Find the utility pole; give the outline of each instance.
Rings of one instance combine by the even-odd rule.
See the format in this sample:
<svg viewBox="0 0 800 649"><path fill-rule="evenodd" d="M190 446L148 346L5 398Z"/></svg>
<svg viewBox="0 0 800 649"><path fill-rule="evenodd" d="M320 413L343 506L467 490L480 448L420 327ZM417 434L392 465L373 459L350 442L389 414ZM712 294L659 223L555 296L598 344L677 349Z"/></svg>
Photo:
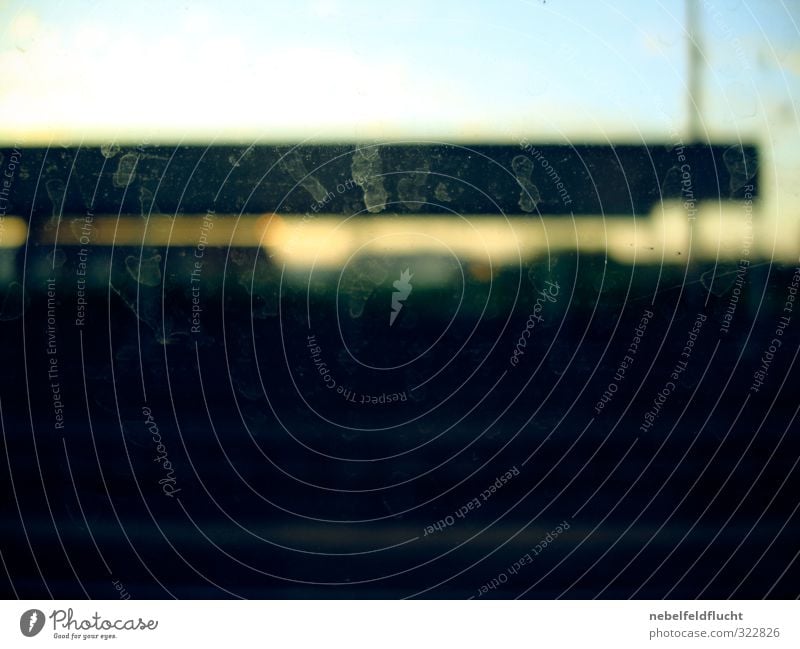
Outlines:
<svg viewBox="0 0 800 649"><path fill-rule="evenodd" d="M702 119L702 108L703 90L702 86L703 58L701 43L699 20L700 9L698 0L686 0L686 13L688 44L688 136L691 142L699 142L706 139L704 135L704 127Z"/></svg>

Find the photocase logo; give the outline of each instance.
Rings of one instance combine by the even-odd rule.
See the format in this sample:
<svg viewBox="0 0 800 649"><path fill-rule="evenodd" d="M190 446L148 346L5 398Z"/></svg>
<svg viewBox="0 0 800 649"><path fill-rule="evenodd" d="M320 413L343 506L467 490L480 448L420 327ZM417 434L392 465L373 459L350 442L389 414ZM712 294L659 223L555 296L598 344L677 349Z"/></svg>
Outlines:
<svg viewBox="0 0 800 649"><path fill-rule="evenodd" d="M393 282L393 285L396 290L392 293L392 311L390 314L390 326L392 326L403 305L402 303L408 298L413 288L410 281L413 276L408 268L400 274L400 279Z"/></svg>
<svg viewBox="0 0 800 649"><path fill-rule="evenodd" d="M37 609L30 609L22 614L20 620L20 629L23 635L27 637L32 637L38 634L42 629L45 623L45 617L43 612Z"/></svg>

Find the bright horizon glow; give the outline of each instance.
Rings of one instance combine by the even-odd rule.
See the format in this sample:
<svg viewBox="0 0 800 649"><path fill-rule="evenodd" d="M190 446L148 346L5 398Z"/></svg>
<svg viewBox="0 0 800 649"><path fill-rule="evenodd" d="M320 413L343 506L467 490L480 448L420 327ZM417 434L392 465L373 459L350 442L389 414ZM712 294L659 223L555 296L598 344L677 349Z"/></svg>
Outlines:
<svg viewBox="0 0 800 649"><path fill-rule="evenodd" d="M750 220L744 203L706 201L699 203L693 237L684 204L668 201L655 208L647 218L631 219L629 215L582 216L572 219L556 216L499 218L483 215L464 215L460 220L431 214L342 220L340 215L320 214L311 219L296 215L237 216L216 214L213 228L205 230L202 215L174 216L154 214L147 218L94 215L92 246L196 246L200 236L207 247L261 247L277 262L291 268L339 268L353 256L403 256L424 255L453 256L463 260L500 267L560 253L604 254L621 263L683 265L686 261L735 260L741 256L742 241L752 240L749 256L753 261L770 259L791 262L800 256L800 238L782 237L773 248L770 236L770 223L752 212ZM66 225L57 230L59 246L80 244L80 230ZM47 245L55 243L56 230L48 230L40 243Z"/></svg>

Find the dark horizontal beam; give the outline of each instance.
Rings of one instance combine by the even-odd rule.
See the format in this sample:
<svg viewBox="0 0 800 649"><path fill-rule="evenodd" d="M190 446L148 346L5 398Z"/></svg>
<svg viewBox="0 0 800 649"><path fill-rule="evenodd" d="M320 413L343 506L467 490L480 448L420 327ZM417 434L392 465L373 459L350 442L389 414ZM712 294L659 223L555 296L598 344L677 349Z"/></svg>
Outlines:
<svg viewBox="0 0 800 649"><path fill-rule="evenodd" d="M688 201L737 199L758 194L758 152L752 144L536 145L524 142L519 145L485 145L465 146L434 144L340 145L235 147L225 146L42 148L0 150L4 169L12 159L16 161L13 180L7 194L6 213L41 219L87 212L120 214L201 213L211 209L223 213L304 213L314 211L345 214L439 213L466 214L647 214L662 198Z"/></svg>

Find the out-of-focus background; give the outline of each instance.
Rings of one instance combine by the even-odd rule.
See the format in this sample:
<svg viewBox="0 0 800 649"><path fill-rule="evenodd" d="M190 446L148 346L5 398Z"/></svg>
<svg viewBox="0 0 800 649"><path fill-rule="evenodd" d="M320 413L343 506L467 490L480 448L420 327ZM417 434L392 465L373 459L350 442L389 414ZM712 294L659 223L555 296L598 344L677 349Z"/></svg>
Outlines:
<svg viewBox="0 0 800 649"><path fill-rule="evenodd" d="M117 597L120 585L132 597L797 597L797 369L800 268L800 3L726 0L655 2L337 2L0 2L0 414L4 454L0 550L5 597Z"/></svg>

